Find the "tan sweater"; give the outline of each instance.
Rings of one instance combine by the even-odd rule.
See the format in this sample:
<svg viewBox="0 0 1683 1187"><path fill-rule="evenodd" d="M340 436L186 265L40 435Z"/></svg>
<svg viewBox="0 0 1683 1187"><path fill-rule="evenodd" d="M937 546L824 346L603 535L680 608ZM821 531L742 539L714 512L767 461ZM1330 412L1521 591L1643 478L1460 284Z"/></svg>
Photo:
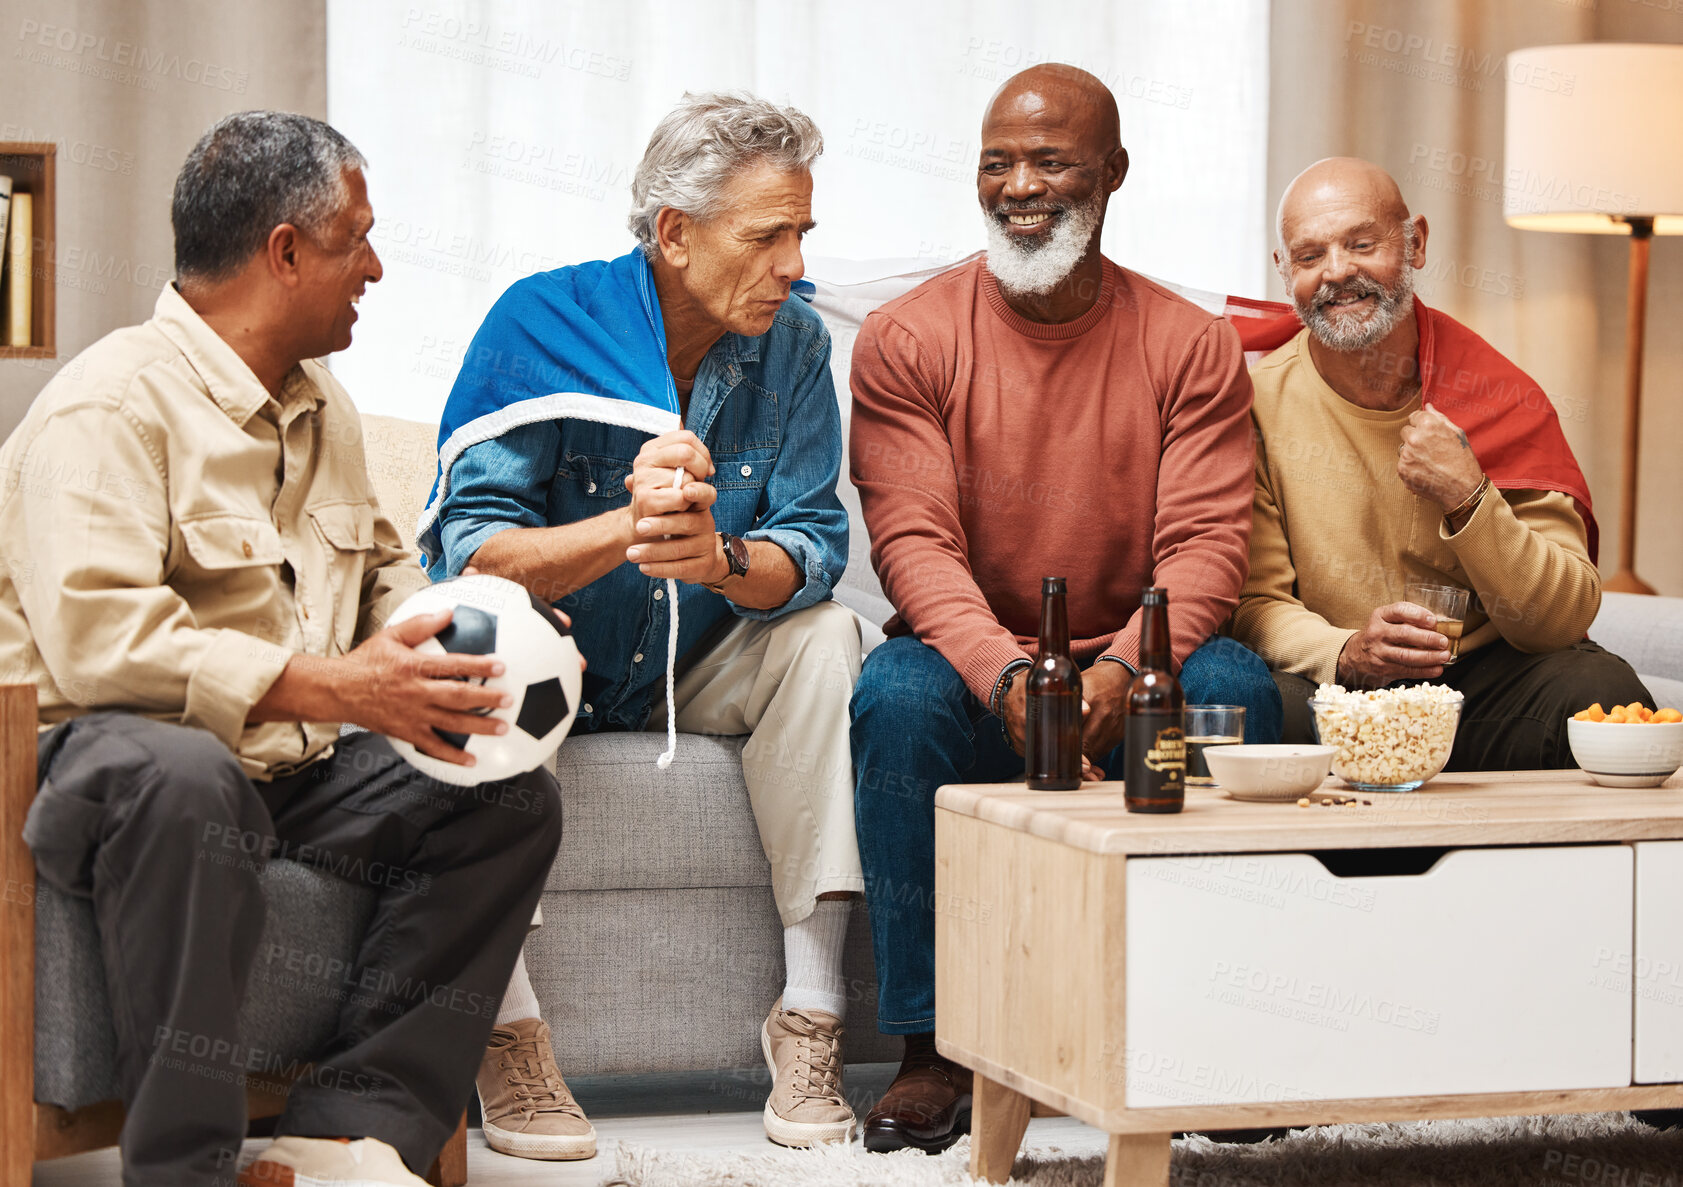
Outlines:
<svg viewBox="0 0 1683 1187"><path fill-rule="evenodd" d="M1396 411L1365 410L1344 400L1322 379L1312 363L1306 330L1253 368L1253 417L1258 434L1250 572L1233 620L1234 635L1273 667L1317 681L1335 681L1337 659L1346 641L1379 606L1403 600L1406 583L1417 581L1459 585L1476 593L1461 647L1463 655L1501 637L1523 652L1563 649L1582 638L1599 607L1601 583L1588 554L1585 527L1570 498L1559 493L1517 490L1486 498L1460 532L1450 536L1439 506L1406 490L1395 472L1400 435L1419 399Z"/></svg>

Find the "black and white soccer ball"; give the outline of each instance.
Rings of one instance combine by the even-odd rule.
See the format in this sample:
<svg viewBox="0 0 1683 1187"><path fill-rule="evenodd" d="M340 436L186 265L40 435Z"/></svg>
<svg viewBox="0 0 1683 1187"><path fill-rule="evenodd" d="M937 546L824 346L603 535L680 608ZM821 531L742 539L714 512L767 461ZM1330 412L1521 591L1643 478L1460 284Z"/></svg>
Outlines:
<svg viewBox="0 0 1683 1187"><path fill-rule="evenodd" d="M572 725L581 696L581 661L576 642L557 612L516 583L499 577L477 574L444 580L410 596L389 619L387 625L450 608L453 620L436 635L415 648L421 654L492 654L506 665L504 674L481 683L513 693L513 705L485 712L509 723L503 735L438 733L442 738L476 757L472 767L428 757L400 738L388 738L401 757L423 772L451 785L466 786L505 779L534 770L552 759Z"/></svg>

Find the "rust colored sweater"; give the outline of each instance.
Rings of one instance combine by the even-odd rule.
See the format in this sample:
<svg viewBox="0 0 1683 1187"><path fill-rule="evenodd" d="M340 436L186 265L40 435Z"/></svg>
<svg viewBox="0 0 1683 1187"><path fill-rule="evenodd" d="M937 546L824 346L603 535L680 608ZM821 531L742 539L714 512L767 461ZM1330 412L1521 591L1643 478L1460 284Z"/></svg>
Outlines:
<svg viewBox="0 0 1683 1187"><path fill-rule="evenodd" d="M1142 587L1167 586L1176 667L1231 614L1246 577L1253 467L1250 384L1236 332L1228 323L1106 259L1098 301L1081 319L1051 326L1027 321L1009 308L982 258L934 278L868 316L855 345L852 363L851 475L860 492L876 571L896 612L889 635L912 633L951 662L971 691L985 701L1006 664L1032 654L1037 642L1042 576L1066 576L1072 652L1083 668L1103 653L1137 662Z"/></svg>

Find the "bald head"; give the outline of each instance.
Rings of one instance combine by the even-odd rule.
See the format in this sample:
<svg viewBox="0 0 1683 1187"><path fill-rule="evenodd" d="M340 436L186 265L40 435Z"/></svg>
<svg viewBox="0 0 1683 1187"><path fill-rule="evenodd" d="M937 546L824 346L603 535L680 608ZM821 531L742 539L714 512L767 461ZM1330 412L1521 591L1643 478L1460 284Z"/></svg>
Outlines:
<svg viewBox="0 0 1683 1187"><path fill-rule="evenodd" d="M1098 153L1107 153L1120 146L1120 125L1118 109L1113 94L1097 77L1077 67L1059 63L1047 63L1028 68L1006 80L991 99L983 119L983 140L997 119L1013 123L1040 122L1066 127L1086 139Z"/></svg>
<svg viewBox="0 0 1683 1187"><path fill-rule="evenodd" d="M1373 163L1354 157L1332 157L1313 163L1289 183L1282 195L1277 213L1276 230L1282 250L1289 248L1292 230L1304 223L1336 211L1356 213L1376 221L1399 224L1409 219L1409 211L1395 180L1388 172Z"/></svg>

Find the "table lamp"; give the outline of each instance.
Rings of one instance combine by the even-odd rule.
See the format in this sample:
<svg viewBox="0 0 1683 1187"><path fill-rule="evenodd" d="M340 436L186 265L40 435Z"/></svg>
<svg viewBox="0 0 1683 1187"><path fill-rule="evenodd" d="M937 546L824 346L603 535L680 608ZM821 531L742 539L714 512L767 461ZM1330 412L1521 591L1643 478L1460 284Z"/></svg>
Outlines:
<svg viewBox="0 0 1683 1187"><path fill-rule="evenodd" d="M1636 575L1634 562L1641 391L1650 240L1654 234L1683 234L1683 45L1591 43L1528 48L1512 52L1507 58L1504 211L1508 224L1519 229L1630 236L1624 439L1618 570L1603 582L1605 590L1653 594L1655 590Z"/></svg>

